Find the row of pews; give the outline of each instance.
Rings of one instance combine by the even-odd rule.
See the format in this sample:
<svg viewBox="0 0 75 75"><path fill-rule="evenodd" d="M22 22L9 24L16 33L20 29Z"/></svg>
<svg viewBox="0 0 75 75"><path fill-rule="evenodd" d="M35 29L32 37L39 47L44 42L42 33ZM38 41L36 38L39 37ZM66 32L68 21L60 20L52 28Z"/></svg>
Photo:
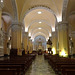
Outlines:
<svg viewBox="0 0 75 75"><path fill-rule="evenodd" d="M12 56L7 59L3 60L0 60L0 75L25 75L25 74L29 67L32 63L33 59L34 60L36 56L35 54L26 54L28 55L18 56Z"/></svg>
<svg viewBox="0 0 75 75"><path fill-rule="evenodd" d="M44 54L44 58L48 60L48 62L57 74L58 75L75 75L75 58L70 58L60 57L57 55L52 55Z"/></svg>

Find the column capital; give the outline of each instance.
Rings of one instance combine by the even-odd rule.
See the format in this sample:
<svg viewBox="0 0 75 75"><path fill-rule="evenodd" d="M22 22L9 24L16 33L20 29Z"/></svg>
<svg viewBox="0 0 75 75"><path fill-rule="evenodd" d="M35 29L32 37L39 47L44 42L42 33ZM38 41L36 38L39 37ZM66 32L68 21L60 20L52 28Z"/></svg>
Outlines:
<svg viewBox="0 0 75 75"><path fill-rule="evenodd" d="M13 31L22 30L22 23L18 22L12 22L12 25L11 26Z"/></svg>
<svg viewBox="0 0 75 75"><path fill-rule="evenodd" d="M63 22L58 22L58 25L66 25L64 24L68 25L68 22L66 21L61 21Z"/></svg>
<svg viewBox="0 0 75 75"><path fill-rule="evenodd" d="M64 29L62 30L68 29L68 22L66 21L62 22L64 21L58 23L58 29L60 30Z"/></svg>
<svg viewBox="0 0 75 75"><path fill-rule="evenodd" d="M12 21L12 25L15 25L22 26L24 25L20 22L18 22L14 21L13 23Z"/></svg>
<svg viewBox="0 0 75 75"><path fill-rule="evenodd" d="M28 32L23 32L23 37L28 37Z"/></svg>
<svg viewBox="0 0 75 75"><path fill-rule="evenodd" d="M57 33L56 32L52 32L52 36L57 36Z"/></svg>
<svg viewBox="0 0 75 75"><path fill-rule="evenodd" d="M28 36L28 32L25 32L25 36L29 37Z"/></svg>

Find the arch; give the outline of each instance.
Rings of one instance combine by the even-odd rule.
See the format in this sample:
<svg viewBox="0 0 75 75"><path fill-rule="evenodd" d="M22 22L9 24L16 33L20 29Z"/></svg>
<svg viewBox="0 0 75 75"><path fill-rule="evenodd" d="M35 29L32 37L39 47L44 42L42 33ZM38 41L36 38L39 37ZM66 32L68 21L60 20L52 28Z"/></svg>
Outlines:
<svg viewBox="0 0 75 75"><path fill-rule="evenodd" d="M46 39L43 35L38 35L44 37ZM38 37L37 35L34 39L37 37Z"/></svg>
<svg viewBox="0 0 75 75"><path fill-rule="evenodd" d="M31 36L38 32L42 32L45 33L46 36L50 35L49 34L46 30L42 29L41 30L37 29L36 29L32 32Z"/></svg>
<svg viewBox="0 0 75 75"><path fill-rule="evenodd" d="M23 17L20 21L22 22L27 14L36 9L44 9L48 11L53 14L57 22L57 20L56 13L51 9L50 8L50 7L43 5L36 5L38 6L33 6L26 11Z"/></svg>
<svg viewBox="0 0 75 75"><path fill-rule="evenodd" d="M31 37L33 40L36 36L41 35L45 37L46 38L48 38L45 34L41 32L42 33L36 33L36 34L31 36Z"/></svg>
<svg viewBox="0 0 75 75"><path fill-rule="evenodd" d="M40 26L41 27L35 27L28 31L30 33L32 33L33 29L35 31L37 29L41 28L45 30L49 33L51 33L51 30L45 28Z"/></svg>
<svg viewBox="0 0 75 75"><path fill-rule="evenodd" d="M39 35L40 36L36 36L34 39L35 42L37 42L41 41L42 43L46 43L46 38L43 36ZM39 39L40 37L41 39L42 40Z"/></svg>
<svg viewBox="0 0 75 75"><path fill-rule="evenodd" d="M52 28L49 23L47 21L43 20L34 20L36 21L32 21L32 22L28 27L28 31L29 29L33 23L41 21L41 22L45 22L48 26L50 26L51 30Z"/></svg>

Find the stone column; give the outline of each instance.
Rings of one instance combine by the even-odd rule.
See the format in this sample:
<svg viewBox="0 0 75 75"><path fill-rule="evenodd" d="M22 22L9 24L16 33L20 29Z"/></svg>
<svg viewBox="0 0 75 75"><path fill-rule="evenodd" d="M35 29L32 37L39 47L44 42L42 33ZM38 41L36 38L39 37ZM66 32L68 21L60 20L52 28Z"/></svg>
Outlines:
<svg viewBox="0 0 75 75"><path fill-rule="evenodd" d="M0 1L0 56L4 56L4 52L3 45L3 37L2 24L2 19L1 21L2 11L3 5Z"/></svg>
<svg viewBox="0 0 75 75"><path fill-rule="evenodd" d="M69 48L68 43L69 45L68 40L69 42L68 33L68 23L66 22L59 22L58 25L58 36L59 48L59 55L62 56L67 57L69 52Z"/></svg>
<svg viewBox="0 0 75 75"><path fill-rule="evenodd" d="M56 54L59 55L59 48L58 37L58 28L57 24L58 24L57 22L55 27L56 39Z"/></svg>
<svg viewBox="0 0 75 75"><path fill-rule="evenodd" d="M33 40L33 48L34 52L36 49L35 48L35 44Z"/></svg>
<svg viewBox="0 0 75 75"><path fill-rule="evenodd" d="M8 49L7 51L8 46L8 42L7 44L8 40L8 36L6 34L4 37L4 54L5 56L8 55Z"/></svg>
<svg viewBox="0 0 75 75"><path fill-rule="evenodd" d="M11 40L11 48L13 49L17 49L17 53L18 55L22 55L21 42L22 44L22 25L18 23L14 23L12 24L11 35L12 39Z"/></svg>
<svg viewBox="0 0 75 75"><path fill-rule="evenodd" d="M32 53L32 49L33 45L32 44L32 40L30 38L30 53Z"/></svg>
<svg viewBox="0 0 75 75"><path fill-rule="evenodd" d="M28 32L25 32L24 35L24 44L25 54L27 54L28 50Z"/></svg>
<svg viewBox="0 0 75 75"><path fill-rule="evenodd" d="M30 38L32 37L28 37L28 50L30 54Z"/></svg>
<svg viewBox="0 0 75 75"><path fill-rule="evenodd" d="M32 43L31 47L32 45L32 53L33 51L33 40Z"/></svg>
<svg viewBox="0 0 75 75"><path fill-rule="evenodd" d="M71 35L72 37L72 41L71 45L72 49L72 54L75 58L75 31L72 31Z"/></svg>
<svg viewBox="0 0 75 75"><path fill-rule="evenodd" d="M56 54L57 52L57 39L56 32L52 32L52 48L53 54Z"/></svg>

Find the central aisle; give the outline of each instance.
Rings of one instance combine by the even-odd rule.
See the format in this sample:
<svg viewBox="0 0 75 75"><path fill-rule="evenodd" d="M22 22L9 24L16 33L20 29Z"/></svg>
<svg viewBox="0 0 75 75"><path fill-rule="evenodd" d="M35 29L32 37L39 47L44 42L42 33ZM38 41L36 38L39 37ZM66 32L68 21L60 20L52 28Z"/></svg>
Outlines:
<svg viewBox="0 0 75 75"><path fill-rule="evenodd" d="M37 55L35 60L34 60L32 64L28 70L25 75L56 75L54 71L52 69L50 65L49 65L47 60L44 60L44 56L42 55Z"/></svg>

